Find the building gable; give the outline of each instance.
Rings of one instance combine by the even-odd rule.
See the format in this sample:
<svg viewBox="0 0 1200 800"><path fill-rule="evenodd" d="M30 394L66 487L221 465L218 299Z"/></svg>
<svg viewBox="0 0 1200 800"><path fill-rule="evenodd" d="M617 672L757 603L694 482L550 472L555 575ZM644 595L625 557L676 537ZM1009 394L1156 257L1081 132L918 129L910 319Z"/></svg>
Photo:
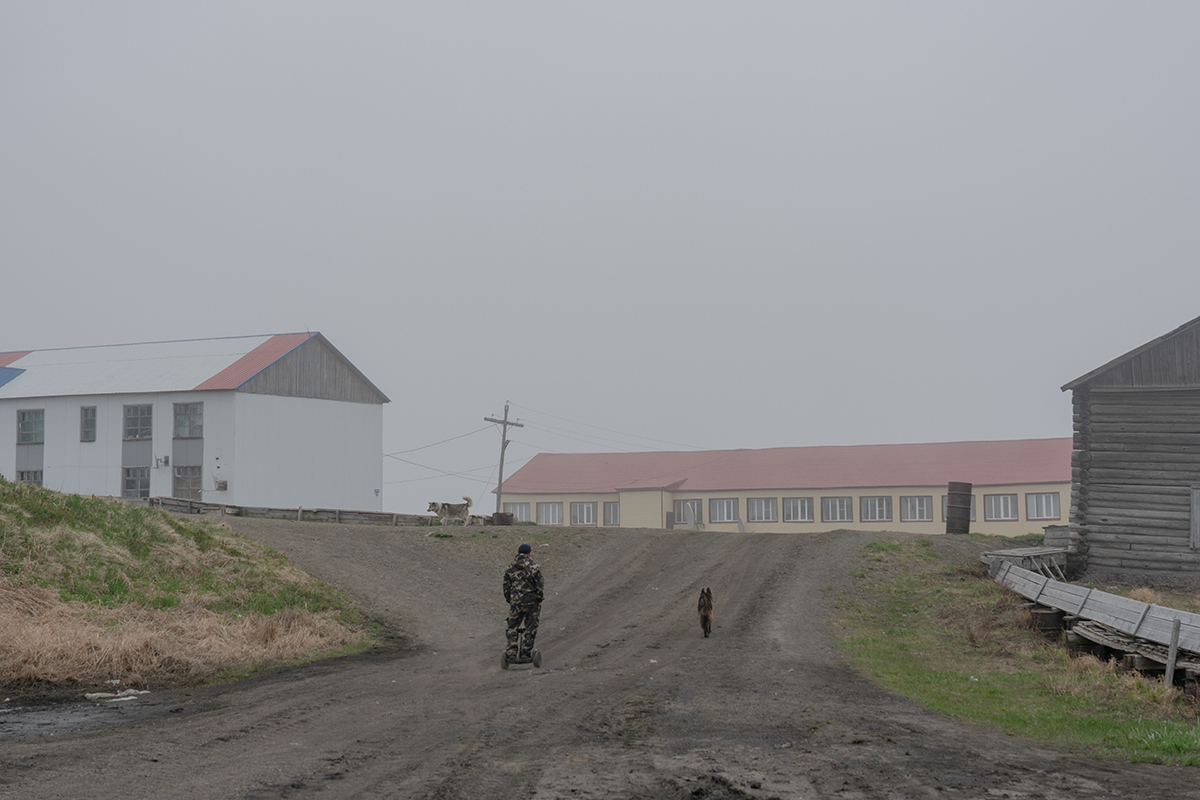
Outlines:
<svg viewBox="0 0 1200 800"><path fill-rule="evenodd" d="M291 348L283 355L274 359L265 367L236 387L240 392L377 404L389 402L387 397L377 388L320 334L313 334Z"/></svg>
<svg viewBox="0 0 1200 800"><path fill-rule="evenodd" d="M1114 388L1173 388L1200 387L1200 318L1197 318L1156 339L1137 348L1063 386L1063 391L1085 388L1093 389Z"/></svg>

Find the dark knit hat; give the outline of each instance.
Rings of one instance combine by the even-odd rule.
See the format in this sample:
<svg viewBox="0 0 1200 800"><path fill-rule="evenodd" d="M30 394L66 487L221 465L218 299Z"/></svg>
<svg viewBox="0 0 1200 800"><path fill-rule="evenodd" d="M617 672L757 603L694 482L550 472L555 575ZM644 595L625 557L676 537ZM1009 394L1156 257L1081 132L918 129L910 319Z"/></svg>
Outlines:
<svg viewBox="0 0 1200 800"><path fill-rule="evenodd" d="M521 544L518 548L518 553L526 554L531 553L531 546L528 544Z"/></svg>

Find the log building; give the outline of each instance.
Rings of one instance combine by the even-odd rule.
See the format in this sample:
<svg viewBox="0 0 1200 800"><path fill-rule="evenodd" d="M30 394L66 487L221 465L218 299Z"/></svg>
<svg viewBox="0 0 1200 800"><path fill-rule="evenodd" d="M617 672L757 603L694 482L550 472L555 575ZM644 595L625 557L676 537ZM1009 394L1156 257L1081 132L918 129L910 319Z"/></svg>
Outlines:
<svg viewBox="0 0 1200 800"><path fill-rule="evenodd" d="M1200 321L1199 317L1061 387L1073 395L1074 435L1070 518L1088 569L1200 579Z"/></svg>

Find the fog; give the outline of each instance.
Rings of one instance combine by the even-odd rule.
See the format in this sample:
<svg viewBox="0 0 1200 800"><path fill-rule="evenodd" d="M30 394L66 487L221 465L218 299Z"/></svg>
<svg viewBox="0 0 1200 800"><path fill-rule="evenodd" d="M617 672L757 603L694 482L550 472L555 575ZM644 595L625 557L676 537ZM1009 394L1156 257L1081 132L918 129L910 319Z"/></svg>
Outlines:
<svg viewBox="0 0 1200 800"><path fill-rule="evenodd" d="M470 494L483 514L492 509L501 433L483 419L513 407L506 475L537 453L918 442L1070 436L1072 411L1061 385L1200 314L1200 105L1196 101L1198 6L1180 3L393 3L5 3L0 6L0 351L318 330L393 401L384 408L384 510L410 512Z"/></svg>

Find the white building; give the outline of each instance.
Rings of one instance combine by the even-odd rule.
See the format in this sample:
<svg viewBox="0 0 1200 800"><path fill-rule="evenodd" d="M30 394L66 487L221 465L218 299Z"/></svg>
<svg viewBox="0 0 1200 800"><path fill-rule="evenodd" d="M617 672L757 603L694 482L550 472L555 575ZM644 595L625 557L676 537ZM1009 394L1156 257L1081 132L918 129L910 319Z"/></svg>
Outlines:
<svg viewBox="0 0 1200 800"><path fill-rule="evenodd" d="M380 511L382 504L382 405L389 399L317 332L0 353L0 475L68 493L131 497L171 496L244 506L329 508Z"/></svg>

